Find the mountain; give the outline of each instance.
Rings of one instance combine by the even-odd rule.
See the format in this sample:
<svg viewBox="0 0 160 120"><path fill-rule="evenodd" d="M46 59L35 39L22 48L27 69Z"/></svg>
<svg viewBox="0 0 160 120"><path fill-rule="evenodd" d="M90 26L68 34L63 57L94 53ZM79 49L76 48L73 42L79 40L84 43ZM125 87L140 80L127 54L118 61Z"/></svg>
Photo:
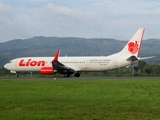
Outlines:
<svg viewBox="0 0 160 120"><path fill-rule="evenodd" d="M35 37L28 39L17 39L9 41L2 43L0 43L0 67L4 65L7 62L12 59L20 57L25 57L31 56L29 57L36 56L52 56L54 57L56 53L59 48L61 51L61 56L66 56L64 55L71 56L99 56L104 55L104 56L112 54L120 51L125 45L128 41L122 41L113 39L101 38L92 38L88 39L84 38L66 37L48 37L38 36L40 37ZM148 40L143 40L140 57L141 56L157 56L156 58L152 59L152 63L150 59L150 61L153 65L155 63L159 64L160 58L160 54L159 50L160 44L160 39L146 39Z"/></svg>

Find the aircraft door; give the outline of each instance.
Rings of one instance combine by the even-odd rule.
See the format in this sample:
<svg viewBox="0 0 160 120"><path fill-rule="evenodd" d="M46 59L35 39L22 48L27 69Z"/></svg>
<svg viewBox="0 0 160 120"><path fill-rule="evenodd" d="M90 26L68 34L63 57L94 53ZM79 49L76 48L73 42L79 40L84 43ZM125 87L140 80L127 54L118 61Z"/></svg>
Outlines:
<svg viewBox="0 0 160 120"><path fill-rule="evenodd" d="M18 67L18 62L19 61L15 60L15 67Z"/></svg>
<svg viewBox="0 0 160 120"><path fill-rule="evenodd" d="M90 65L89 64L89 60L86 60L86 66Z"/></svg>
<svg viewBox="0 0 160 120"><path fill-rule="evenodd" d="M116 57L114 60L114 68L117 68L118 66L118 59Z"/></svg>

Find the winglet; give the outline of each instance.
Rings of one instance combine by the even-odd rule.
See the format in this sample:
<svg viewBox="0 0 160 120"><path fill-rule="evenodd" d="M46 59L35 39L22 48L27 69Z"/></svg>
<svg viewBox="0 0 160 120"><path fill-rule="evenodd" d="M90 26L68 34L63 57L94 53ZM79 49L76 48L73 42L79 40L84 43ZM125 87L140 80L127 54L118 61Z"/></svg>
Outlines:
<svg viewBox="0 0 160 120"><path fill-rule="evenodd" d="M59 56L60 54L60 50L58 50L53 61L58 61Z"/></svg>

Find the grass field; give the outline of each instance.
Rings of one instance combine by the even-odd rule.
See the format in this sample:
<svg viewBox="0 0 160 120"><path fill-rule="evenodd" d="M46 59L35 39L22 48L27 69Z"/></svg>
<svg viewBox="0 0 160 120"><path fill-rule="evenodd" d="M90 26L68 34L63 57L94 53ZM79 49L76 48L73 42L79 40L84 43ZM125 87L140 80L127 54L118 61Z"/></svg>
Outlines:
<svg viewBox="0 0 160 120"><path fill-rule="evenodd" d="M160 120L160 80L66 80L52 80L4 80L0 80L0 120L56 120Z"/></svg>

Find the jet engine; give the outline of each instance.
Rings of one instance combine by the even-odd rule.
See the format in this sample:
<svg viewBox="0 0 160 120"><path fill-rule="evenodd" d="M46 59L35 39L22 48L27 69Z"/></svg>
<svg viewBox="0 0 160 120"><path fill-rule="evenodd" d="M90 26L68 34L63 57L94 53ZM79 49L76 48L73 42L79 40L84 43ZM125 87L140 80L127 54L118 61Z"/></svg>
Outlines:
<svg viewBox="0 0 160 120"><path fill-rule="evenodd" d="M48 75L52 75L56 72L55 71L53 67L42 67L40 71L40 74Z"/></svg>

